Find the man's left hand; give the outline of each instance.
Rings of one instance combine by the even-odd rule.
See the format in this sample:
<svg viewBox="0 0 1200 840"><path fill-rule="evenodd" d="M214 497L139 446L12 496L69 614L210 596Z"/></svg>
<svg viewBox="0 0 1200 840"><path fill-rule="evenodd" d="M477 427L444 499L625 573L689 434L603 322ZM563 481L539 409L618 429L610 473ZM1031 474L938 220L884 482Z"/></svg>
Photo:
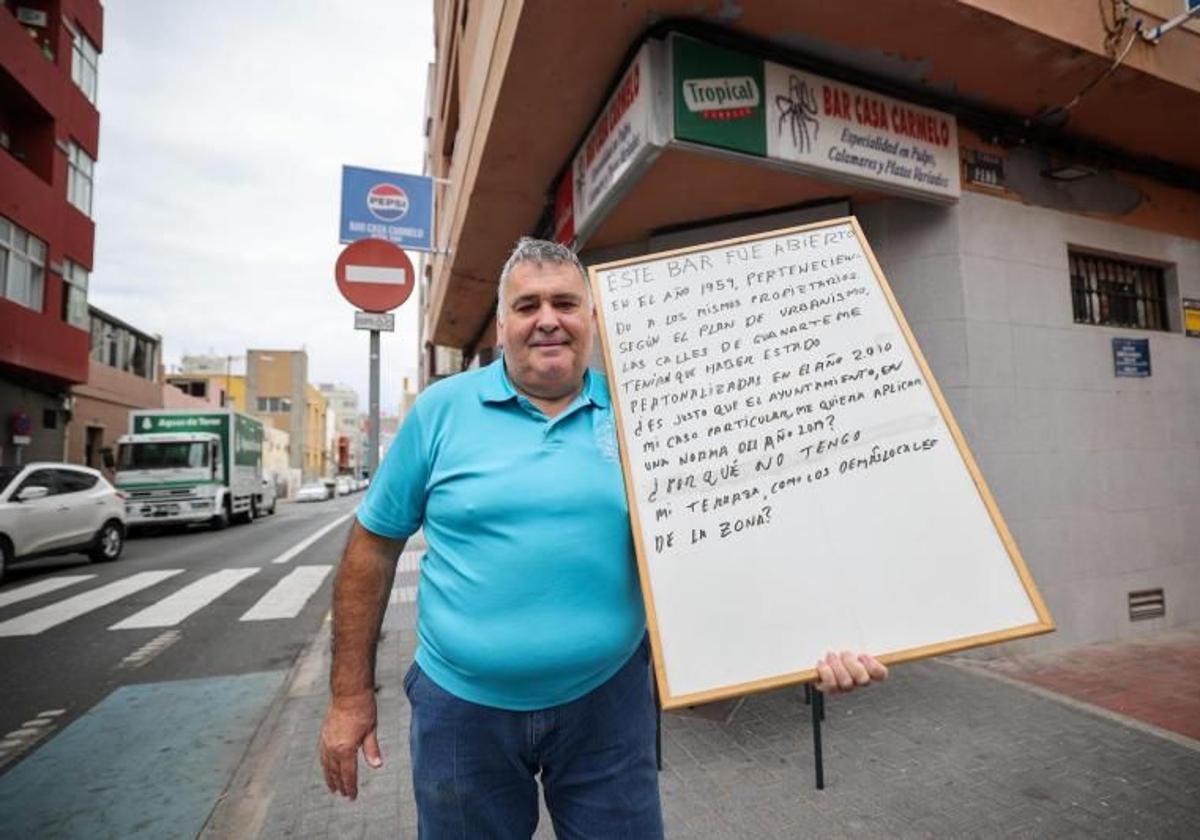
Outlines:
<svg viewBox="0 0 1200 840"><path fill-rule="evenodd" d="M815 665L819 680L814 684L817 690L827 694L847 693L858 687L864 686L887 679L889 669L869 654L843 651L839 654L829 653Z"/></svg>

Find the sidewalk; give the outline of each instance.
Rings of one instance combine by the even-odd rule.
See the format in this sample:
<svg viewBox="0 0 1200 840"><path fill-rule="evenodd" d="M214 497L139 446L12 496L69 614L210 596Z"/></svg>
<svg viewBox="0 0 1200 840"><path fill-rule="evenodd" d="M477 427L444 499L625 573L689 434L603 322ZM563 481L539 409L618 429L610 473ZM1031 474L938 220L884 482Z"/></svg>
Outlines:
<svg viewBox="0 0 1200 840"><path fill-rule="evenodd" d="M1159 634L1145 639L1093 645L1065 652L1027 656L990 662L988 666L998 673L1167 730L1200 742L1200 628Z"/></svg>
<svg viewBox="0 0 1200 840"><path fill-rule="evenodd" d="M1062 702L1048 691L1028 689L987 667L951 659L896 666L889 682L858 694L829 700L824 730L826 790L814 790L810 716L799 687L750 697L717 720L674 714L664 715L662 791L668 838L1007 837L1194 837L1200 822L1200 742L1128 724L1110 713L1094 713L1076 701ZM386 764L379 772L363 768L359 800L352 804L327 794L316 760L316 742L327 699L328 623L293 671L291 683L205 832L205 837L318 838L404 838L417 836L407 752L408 709L400 684L414 651L414 605L395 598L385 620L379 659L381 742ZM544 812L536 838L554 837ZM397 577L397 591L415 584L415 573ZM1195 695L1200 677L1193 667L1188 685Z"/></svg>

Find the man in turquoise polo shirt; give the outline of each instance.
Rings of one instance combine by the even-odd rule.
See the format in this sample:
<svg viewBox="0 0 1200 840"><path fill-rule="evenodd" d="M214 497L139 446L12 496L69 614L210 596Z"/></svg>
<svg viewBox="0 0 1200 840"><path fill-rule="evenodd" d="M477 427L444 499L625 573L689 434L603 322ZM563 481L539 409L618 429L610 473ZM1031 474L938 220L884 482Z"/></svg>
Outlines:
<svg viewBox="0 0 1200 840"><path fill-rule="evenodd" d="M329 790L355 798L359 749L373 768L383 764L376 736L373 656L398 557L407 538L423 526L429 549L420 564L417 656L403 683L412 708L409 748L422 837L530 837L536 827L538 775L558 837L662 837L662 821L654 753L654 718L645 627L610 400L604 376L587 368L596 327L583 269L572 251L554 243L522 238L501 273L496 322L504 356L489 366L441 381L424 392L406 420L358 513L335 583L332 700L322 733L321 758ZM886 676L886 669L871 657L846 653L821 662L821 688L842 691Z"/></svg>

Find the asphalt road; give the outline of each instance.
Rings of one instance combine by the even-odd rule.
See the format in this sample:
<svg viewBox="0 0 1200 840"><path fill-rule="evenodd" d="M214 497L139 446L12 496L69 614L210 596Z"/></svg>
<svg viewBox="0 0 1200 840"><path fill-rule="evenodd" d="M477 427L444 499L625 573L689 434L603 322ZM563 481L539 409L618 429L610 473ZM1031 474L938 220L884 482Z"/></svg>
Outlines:
<svg viewBox="0 0 1200 840"><path fill-rule="evenodd" d="M92 564L82 555L49 558L12 568L0 594L0 783L54 742L56 735L122 690L144 689L148 684L203 687L206 706L234 706L251 688L263 695L247 706L247 723L269 700L287 668L320 626L329 608L333 573L361 493L321 503L279 505L277 514L218 532L195 530L166 532L131 538L117 563ZM138 727L145 721L147 739L164 737L153 727L180 728L161 706L169 701L145 701L145 710L121 719L123 744L138 744ZM73 745L69 762L93 760L87 738ZM232 699L226 704L211 686L225 686Z"/></svg>

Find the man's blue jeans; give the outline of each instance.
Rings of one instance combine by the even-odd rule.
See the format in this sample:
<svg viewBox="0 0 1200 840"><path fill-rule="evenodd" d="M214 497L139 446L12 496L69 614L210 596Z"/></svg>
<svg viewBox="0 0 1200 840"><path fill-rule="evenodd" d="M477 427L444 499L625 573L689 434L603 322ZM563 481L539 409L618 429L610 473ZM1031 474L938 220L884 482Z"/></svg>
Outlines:
<svg viewBox="0 0 1200 840"><path fill-rule="evenodd" d="M435 840L446 838L521 838L527 840L538 826L537 777L540 771L547 806L559 840L614 838L625 840L658 840L663 834L655 751L655 715L649 681L649 645L645 640L627 663L606 683L572 703L532 712L513 712L466 702L438 687L414 662L403 683L411 705L410 743L420 839Z"/></svg>

